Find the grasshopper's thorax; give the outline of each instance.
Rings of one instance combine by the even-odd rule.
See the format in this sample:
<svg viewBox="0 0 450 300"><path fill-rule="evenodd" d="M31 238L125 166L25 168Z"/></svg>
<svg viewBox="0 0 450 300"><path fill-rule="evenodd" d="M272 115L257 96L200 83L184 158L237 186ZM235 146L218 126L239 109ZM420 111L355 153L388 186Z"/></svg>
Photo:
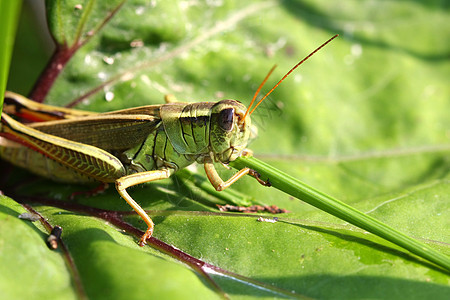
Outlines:
<svg viewBox="0 0 450 300"><path fill-rule="evenodd" d="M238 101L232 100L223 100L216 103L210 102L203 102L187 104L185 103L173 103L162 106L161 111L161 117L165 132L170 143L176 153L183 155L199 163L207 162L213 160L218 162L227 163L237 157L242 150L246 147L250 134L251 121L249 116L243 119L246 111L246 107Z"/></svg>
<svg viewBox="0 0 450 300"><path fill-rule="evenodd" d="M124 152L124 162L128 169L128 173L157 169L168 167L177 170L185 167L195 162L200 163L213 162L211 161L226 163L235 159L239 156L242 150L246 147L250 134L251 121L249 116L245 117L246 107L237 101L231 100L223 100L216 103L211 102L187 103L172 103L161 106L160 113L162 126L149 136L144 143Z"/></svg>
<svg viewBox="0 0 450 300"><path fill-rule="evenodd" d="M250 136L251 120L249 114L244 118L247 108L239 102L234 100L223 100L216 103L211 109L210 134L210 147L211 153L215 161L226 163L235 159L239 156L241 152L247 145Z"/></svg>

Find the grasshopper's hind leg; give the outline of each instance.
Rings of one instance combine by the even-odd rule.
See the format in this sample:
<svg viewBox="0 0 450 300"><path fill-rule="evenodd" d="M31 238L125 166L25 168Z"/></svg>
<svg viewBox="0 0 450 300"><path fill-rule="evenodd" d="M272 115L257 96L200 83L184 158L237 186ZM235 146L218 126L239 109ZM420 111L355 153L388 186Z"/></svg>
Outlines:
<svg viewBox="0 0 450 300"><path fill-rule="evenodd" d="M134 199L130 196L126 190L129 187L143 183L149 182L157 180L169 178L175 171L172 169L163 169L161 170L157 170L137 173L122 177L116 180L116 188L118 192L145 222L148 227L146 231L142 237L141 237L139 245L143 247L146 243L147 239L151 237L153 232L154 224L152 220L148 215Z"/></svg>

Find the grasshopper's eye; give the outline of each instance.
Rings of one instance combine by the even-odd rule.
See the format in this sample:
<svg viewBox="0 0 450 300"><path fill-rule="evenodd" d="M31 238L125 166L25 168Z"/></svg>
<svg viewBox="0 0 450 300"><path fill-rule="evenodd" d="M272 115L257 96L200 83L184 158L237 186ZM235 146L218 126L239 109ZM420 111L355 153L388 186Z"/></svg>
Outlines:
<svg viewBox="0 0 450 300"><path fill-rule="evenodd" d="M232 108L227 108L220 111L218 120L218 124L223 130L228 132L231 131L233 125L234 109Z"/></svg>

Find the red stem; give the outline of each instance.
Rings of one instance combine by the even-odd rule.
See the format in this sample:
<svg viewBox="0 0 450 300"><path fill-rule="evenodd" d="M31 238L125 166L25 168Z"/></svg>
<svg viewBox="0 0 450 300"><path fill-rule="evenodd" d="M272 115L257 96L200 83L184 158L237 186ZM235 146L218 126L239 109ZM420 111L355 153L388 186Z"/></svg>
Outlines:
<svg viewBox="0 0 450 300"><path fill-rule="evenodd" d="M42 72L29 95L29 98L41 103L43 102L47 95L50 89L59 75L73 55L78 49L80 45L76 44L70 48L67 47L67 45L58 45L43 72Z"/></svg>

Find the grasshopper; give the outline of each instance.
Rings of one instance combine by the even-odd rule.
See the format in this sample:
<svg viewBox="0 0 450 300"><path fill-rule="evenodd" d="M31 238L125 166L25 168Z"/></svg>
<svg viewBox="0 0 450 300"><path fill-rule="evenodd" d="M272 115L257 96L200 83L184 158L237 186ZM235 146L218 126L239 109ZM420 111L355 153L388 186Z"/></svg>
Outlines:
<svg viewBox="0 0 450 300"><path fill-rule="evenodd" d="M253 107L256 97L275 67L271 69L257 90L248 108L236 100L223 100L216 102L182 103L177 102L158 105L150 105L104 113L95 113L40 104L12 92L6 92L0 127L0 157L18 166L44 177L63 182L82 183L97 181L104 183L114 183L119 194L147 224L147 229L139 243L142 247L152 235L154 227L152 219L128 193L127 188L140 184L167 178L177 171L194 163L203 164L207 177L217 191L224 190L245 175L252 175L262 184L268 186L270 182L261 180L257 172L248 168L244 168L224 182L217 172L213 163L227 164L245 153L252 127L250 116L263 100L296 68L337 36L335 35L298 63ZM13 119L10 115L27 118L37 122L24 124Z"/></svg>

